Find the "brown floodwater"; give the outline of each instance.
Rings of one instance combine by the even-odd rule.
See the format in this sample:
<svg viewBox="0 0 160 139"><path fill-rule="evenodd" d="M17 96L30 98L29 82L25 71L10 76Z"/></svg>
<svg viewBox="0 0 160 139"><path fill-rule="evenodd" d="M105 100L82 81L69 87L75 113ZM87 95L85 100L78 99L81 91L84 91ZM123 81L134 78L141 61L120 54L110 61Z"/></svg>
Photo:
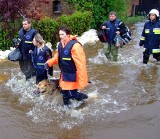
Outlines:
<svg viewBox="0 0 160 139"><path fill-rule="evenodd" d="M72 108L77 105L77 102L73 102L74 106L70 109L63 108L57 98L50 100L45 100L39 97L34 96L32 92L35 88L35 77L26 82L20 70L17 62L13 62L6 60L1 60L0 63L0 133L0 139L159 139L160 137L159 130L160 132L160 100L159 102L160 94L160 66L156 64L152 57L148 64L144 65L142 62L142 55L143 49L138 46L140 36L144 23L137 23L132 28L133 40L127 45L123 49L119 49L119 60L115 63L107 60L103 53L103 48L101 43L91 44L85 45L85 49L87 57L87 66L90 83L85 89L84 92L88 94L97 94L99 98L91 100L79 108ZM54 69L54 76L58 79L59 73L57 65Z"/></svg>

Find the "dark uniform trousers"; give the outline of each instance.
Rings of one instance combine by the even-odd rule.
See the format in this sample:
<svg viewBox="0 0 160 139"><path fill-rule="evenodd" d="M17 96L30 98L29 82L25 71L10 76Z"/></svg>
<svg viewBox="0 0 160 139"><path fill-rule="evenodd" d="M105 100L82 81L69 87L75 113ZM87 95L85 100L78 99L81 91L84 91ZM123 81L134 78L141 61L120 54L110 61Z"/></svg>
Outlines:
<svg viewBox="0 0 160 139"><path fill-rule="evenodd" d="M22 60L20 61L19 62L20 68L21 70L25 76L26 80L36 75L36 72L34 68L33 64L31 60Z"/></svg>

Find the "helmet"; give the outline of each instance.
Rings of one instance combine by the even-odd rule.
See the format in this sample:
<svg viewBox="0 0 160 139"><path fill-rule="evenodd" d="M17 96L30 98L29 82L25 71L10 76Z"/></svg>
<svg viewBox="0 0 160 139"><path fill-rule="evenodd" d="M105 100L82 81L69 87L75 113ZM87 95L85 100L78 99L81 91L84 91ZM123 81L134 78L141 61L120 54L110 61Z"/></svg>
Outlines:
<svg viewBox="0 0 160 139"><path fill-rule="evenodd" d="M148 13L151 14L155 14L158 18L159 16L159 11L157 9L153 9Z"/></svg>

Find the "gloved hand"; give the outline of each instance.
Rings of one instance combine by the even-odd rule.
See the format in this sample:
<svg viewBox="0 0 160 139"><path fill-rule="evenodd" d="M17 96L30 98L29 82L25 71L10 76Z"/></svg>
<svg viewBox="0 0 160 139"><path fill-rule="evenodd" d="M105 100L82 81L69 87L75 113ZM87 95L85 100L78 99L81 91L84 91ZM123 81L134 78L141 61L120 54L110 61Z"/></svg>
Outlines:
<svg viewBox="0 0 160 139"><path fill-rule="evenodd" d="M46 63L45 62L44 67L47 71L49 68L49 67L48 63Z"/></svg>

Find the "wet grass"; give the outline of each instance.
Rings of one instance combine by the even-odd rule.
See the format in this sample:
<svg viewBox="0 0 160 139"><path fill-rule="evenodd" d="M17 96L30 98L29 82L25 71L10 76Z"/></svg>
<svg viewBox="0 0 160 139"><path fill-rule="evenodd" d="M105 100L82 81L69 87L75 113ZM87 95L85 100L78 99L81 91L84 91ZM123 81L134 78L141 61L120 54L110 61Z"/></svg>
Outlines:
<svg viewBox="0 0 160 139"><path fill-rule="evenodd" d="M148 17L142 16L131 16L133 17L128 17L126 20L125 22L124 20L125 24L129 25L136 24L134 23L139 22L144 20Z"/></svg>

